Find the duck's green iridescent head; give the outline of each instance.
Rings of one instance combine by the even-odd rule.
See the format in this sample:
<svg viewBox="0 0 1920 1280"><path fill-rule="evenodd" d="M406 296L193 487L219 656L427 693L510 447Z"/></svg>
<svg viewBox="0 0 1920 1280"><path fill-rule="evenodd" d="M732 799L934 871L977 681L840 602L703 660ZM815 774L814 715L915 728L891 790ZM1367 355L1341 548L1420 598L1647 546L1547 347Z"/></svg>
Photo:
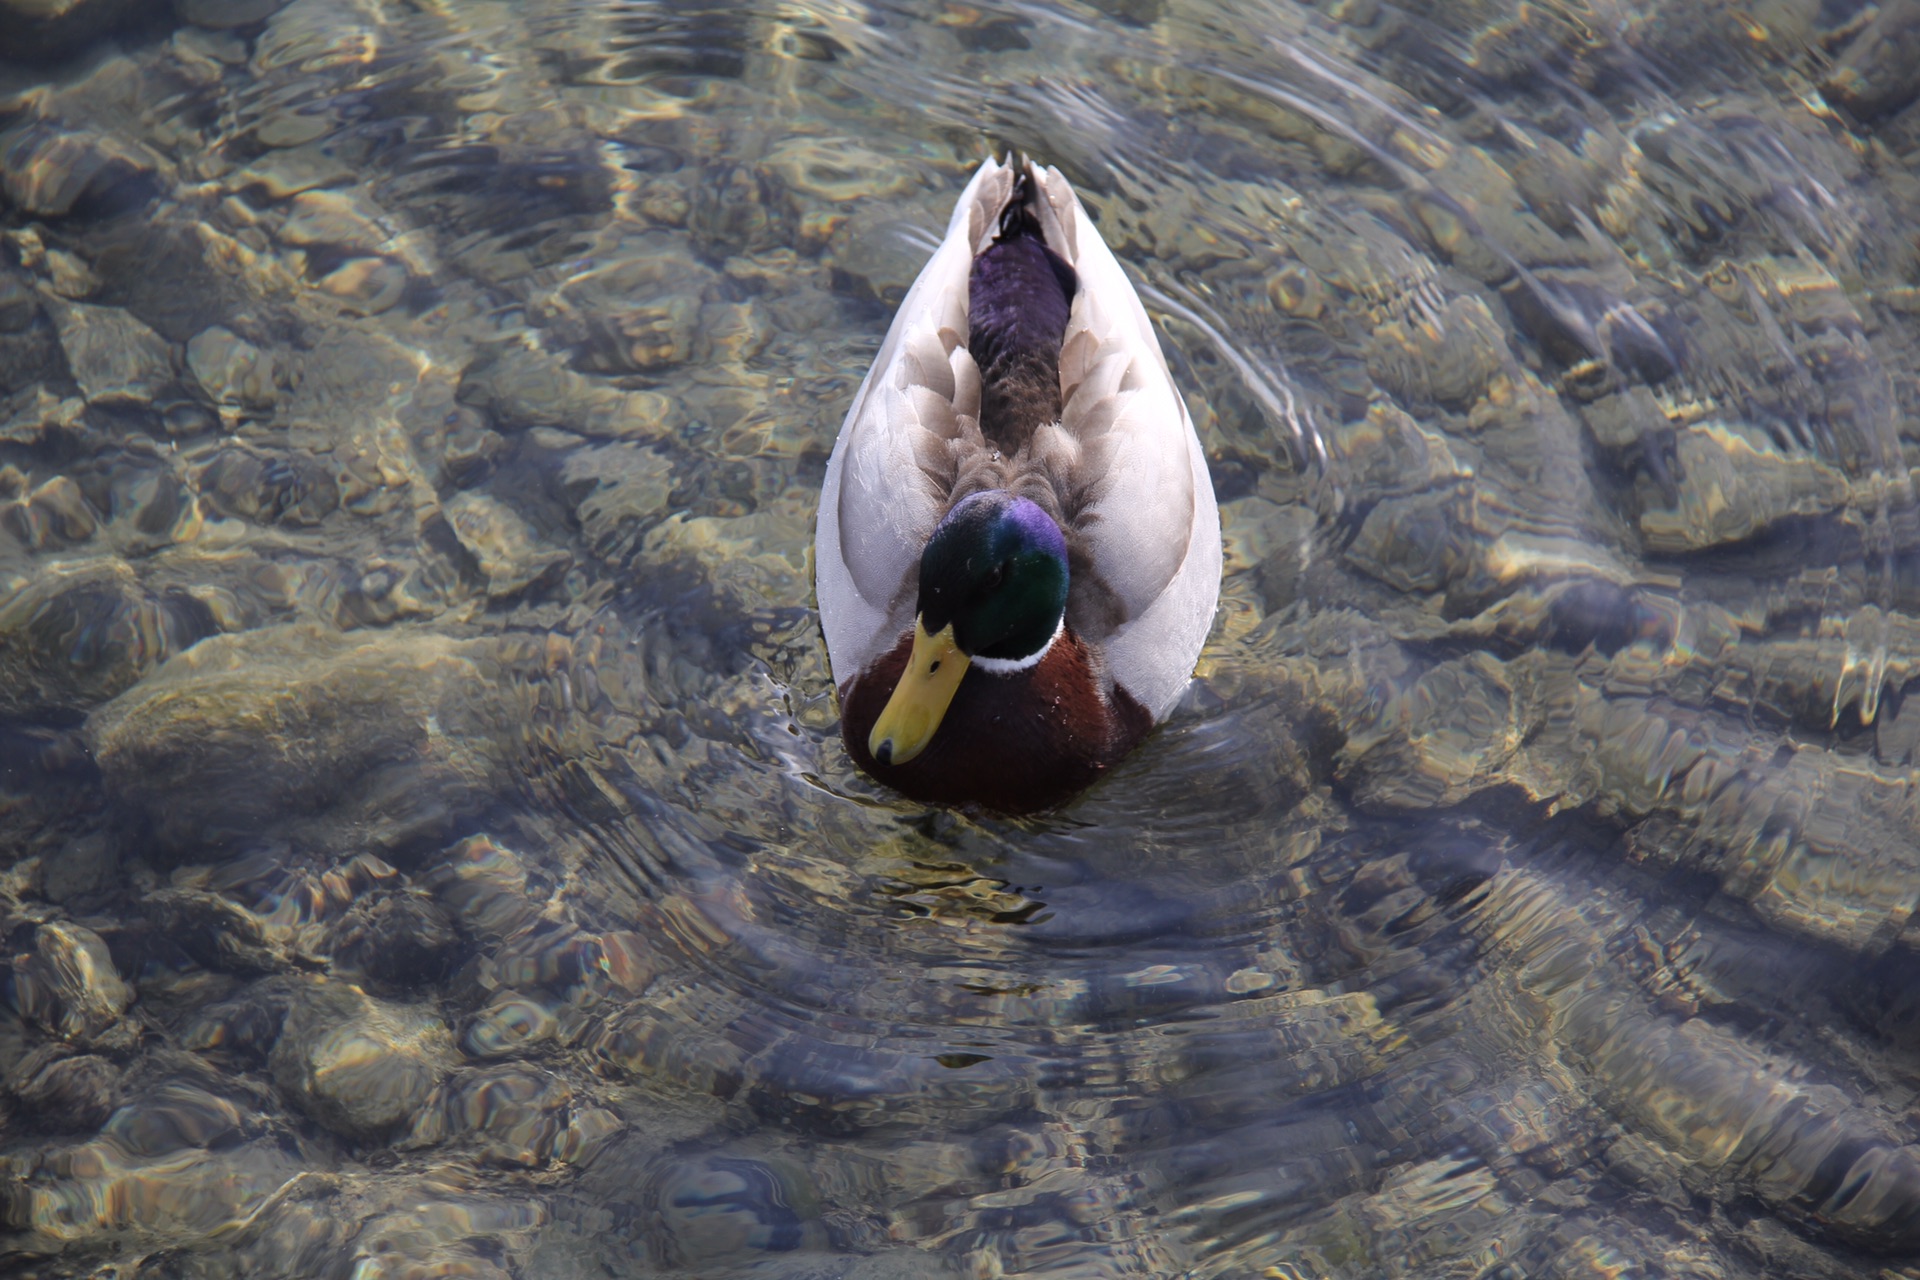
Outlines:
<svg viewBox="0 0 1920 1280"><path fill-rule="evenodd" d="M1068 574L1065 539L1057 524L1038 505L997 490L970 495L948 513L930 539L922 555L917 613L929 635L953 626L956 647L970 658L1015 663L1041 655L1059 628L1067 600Z"/></svg>
<svg viewBox="0 0 1920 1280"><path fill-rule="evenodd" d="M1003 675L1037 664L1062 629L1069 582L1066 541L1057 523L1035 503L997 490L973 494L954 506L937 527L922 554L914 647L906 669L869 736L869 750L881 764L902 764L918 755L930 741L969 666L977 665L990 674Z"/></svg>

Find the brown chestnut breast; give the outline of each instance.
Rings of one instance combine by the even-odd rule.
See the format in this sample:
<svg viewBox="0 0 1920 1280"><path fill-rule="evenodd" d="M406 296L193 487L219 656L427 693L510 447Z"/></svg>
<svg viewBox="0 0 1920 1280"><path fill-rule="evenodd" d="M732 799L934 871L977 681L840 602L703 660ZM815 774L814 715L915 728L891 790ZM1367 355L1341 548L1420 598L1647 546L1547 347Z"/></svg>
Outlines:
<svg viewBox="0 0 1920 1280"><path fill-rule="evenodd" d="M1151 713L1116 684L1104 696L1088 651L1069 628L1034 667L1004 675L973 668L963 677L933 739L918 757L902 765L881 765L868 751L868 737L909 659L913 635L905 633L891 650L841 689L843 739L850 754L861 770L911 798L935 804L978 803L1001 812L1024 813L1057 805L1089 786L1137 744L1152 727Z"/></svg>

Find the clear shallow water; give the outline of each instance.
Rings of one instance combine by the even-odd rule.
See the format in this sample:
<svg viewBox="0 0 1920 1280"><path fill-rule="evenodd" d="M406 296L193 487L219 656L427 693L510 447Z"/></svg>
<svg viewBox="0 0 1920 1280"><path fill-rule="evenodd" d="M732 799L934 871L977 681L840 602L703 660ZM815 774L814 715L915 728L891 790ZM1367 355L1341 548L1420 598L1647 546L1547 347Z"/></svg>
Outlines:
<svg viewBox="0 0 1920 1280"><path fill-rule="evenodd" d="M1371 6L380 5L299 0L138 15L118 40L11 67L0 115L0 846L11 977L0 1025L8 1271L39 1276L1905 1276L1920 1255L1912 916L1916 876L1913 421L1920 143L1911 5ZM978 158L1014 146L1062 166L1143 288L1213 464L1230 549L1220 624L1183 710L1109 781L1059 813L1021 823L901 804L847 765L809 595L812 510L833 433L898 300Z"/></svg>

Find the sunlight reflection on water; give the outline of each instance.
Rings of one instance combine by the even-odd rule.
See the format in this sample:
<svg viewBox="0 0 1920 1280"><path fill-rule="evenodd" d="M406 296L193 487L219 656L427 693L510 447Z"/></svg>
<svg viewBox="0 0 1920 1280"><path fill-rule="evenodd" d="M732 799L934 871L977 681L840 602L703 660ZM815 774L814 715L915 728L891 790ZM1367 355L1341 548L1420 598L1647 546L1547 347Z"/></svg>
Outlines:
<svg viewBox="0 0 1920 1280"><path fill-rule="evenodd" d="M26 51L0 79L0 889L12 959L0 1029L6 1266L26 1276L887 1276L1908 1275L1920 1254L1913 971L1920 818L1905 690L1920 664L1911 429L1920 310L1920 9L1913 4L1470 5L579 0L410 6L367 0L194 0L108 28L107 0L81 2L88 29L0 0ZM1080 801L1029 820L912 807L847 762L811 599L812 512L839 419L970 170L1009 147L1062 166L1139 285L1206 448L1227 536L1221 615L1173 720Z"/></svg>

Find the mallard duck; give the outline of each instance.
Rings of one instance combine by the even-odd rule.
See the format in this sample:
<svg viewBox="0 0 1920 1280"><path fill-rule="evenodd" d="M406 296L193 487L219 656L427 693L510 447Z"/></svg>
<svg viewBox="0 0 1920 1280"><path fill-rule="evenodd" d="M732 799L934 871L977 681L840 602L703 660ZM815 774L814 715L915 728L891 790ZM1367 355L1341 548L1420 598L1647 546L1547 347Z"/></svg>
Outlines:
<svg viewBox="0 0 1920 1280"><path fill-rule="evenodd" d="M820 500L816 550L817 597L848 750L861 770L916 800L1024 812L1057 805L1097 780L1171 711L1189 681L1215 612L1223 560L1218 513L1202 449L1140 300L1064 176L1023 159L984 162L960 197L943 240L905 298L837 436Z"/></svg>

